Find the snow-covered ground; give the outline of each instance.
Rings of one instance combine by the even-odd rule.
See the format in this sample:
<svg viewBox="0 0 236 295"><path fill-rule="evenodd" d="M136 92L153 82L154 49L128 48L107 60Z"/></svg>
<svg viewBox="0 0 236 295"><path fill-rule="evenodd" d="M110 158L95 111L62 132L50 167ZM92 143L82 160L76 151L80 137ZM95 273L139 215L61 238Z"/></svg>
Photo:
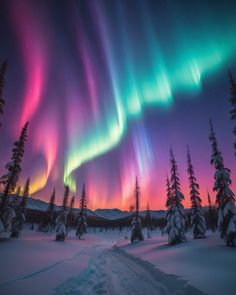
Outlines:
<svg viewBox="0 0 236 295"><path fill-rule="evenodd" d="M190 238L188 243L171 247L166 244L167 236L162 236L158 230L153 234L153 238L148 239L143 242L132 245L124 238L127 233L126 229L121 233L117 231L110 231L96 232L92 231L86 235L84 240L79 241L75 239L73 231L65 242L54 242L55 235L29 231L23 231L21 239L0 241L0 294L35 294L81 294L85 295L108 294L136 295L143 294L151 295L168 294L186 294L190 295L199 294L233 294L236 287L235 273L236 257L236 250L224 246L217 234L209 234L206 240L194 240Z"/></svg>
<svg viewBox="0 0 236 295"><path fill-rule="evenodd" d="M119 242L119 249L143 260L149 262L165 273L174 274L181 278L188 281L190 285L195 287L207 294L218 295L227 295L236 294L236 249L225 246L223 241L219 237L219 233L208 233L206 239L200 240L194 240L191 235L188 235L188 242L173 246L167 245L167 236L163 236L159 233L154 233L152 239L146 239L144 242L131 245L124 240Z"/></svg>

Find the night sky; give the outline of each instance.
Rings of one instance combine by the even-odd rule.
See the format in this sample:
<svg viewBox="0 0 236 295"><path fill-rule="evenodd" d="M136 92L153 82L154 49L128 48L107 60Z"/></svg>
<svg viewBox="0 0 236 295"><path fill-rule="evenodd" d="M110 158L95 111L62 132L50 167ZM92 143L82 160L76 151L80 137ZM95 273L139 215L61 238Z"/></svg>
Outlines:
<svg viewBox="0 0 236 295"><path fill-rule="evenodd" d="M135 176L139 176L142 210L149 201L150 209L163 209L165 205L165 180L169 170L169 150L172 145L178 164L182 190L185 195L185 205L189 207L188 180L186 170L186 143L189 146L204 205L208 189L214 200L212 189L214 168L210 165L211 148L208 138L209 131L208 120L212 118L226 166L232 170L233 191L236 191L236 161L233 148L234 137L232 133L233 123L229 117L229 83L227 73L229 66L236 78L236 1L230 1L120 0L55 1L45 0L0 0L0 62L7 58L9 66L6 79L5 96L6 103L5 112L1 119L0 172L4 174L4 166L10 157L12 145L25 122L29 120L29 135L19 183L23 184L29 175L31 179L31 194L46 201L55 186L57 197L57 204L61 203L65 182L79 198L84 182L87 189L88 205L91 209L116 207L126 209L132 204Z"/></svg>

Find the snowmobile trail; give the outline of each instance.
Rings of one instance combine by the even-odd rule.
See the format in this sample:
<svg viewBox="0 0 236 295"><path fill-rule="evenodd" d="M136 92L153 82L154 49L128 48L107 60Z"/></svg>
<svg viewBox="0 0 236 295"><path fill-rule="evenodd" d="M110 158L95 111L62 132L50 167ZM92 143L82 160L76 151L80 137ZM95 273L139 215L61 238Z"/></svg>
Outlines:
<svg viewBox="0 0 236 295"><path fill-rule="evenodd" d="M95 251L90 260L88 268L78 276L71 278L56 288L54 294L72 294L101 295L105 294L110 295L133 295L157 295L161 294L188 295L200 295L204 294L199 290L187 284L187 281L180 279L174 275L167 274L157 269L149 263L145 262L122 251L119 248L115 247L112 249L108 249L101 251Z"/></svg>

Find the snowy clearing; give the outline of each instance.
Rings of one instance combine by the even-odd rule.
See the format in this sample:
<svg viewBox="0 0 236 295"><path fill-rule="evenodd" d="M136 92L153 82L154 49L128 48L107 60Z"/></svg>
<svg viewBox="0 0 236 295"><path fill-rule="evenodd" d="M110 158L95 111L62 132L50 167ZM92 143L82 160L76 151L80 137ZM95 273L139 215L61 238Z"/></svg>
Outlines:
<svg viewBox="0 0 236 295"><path fill-rule="evenodd" d="M166 244L167 236L161 236L157 230L153 238L130 246L130 241L124 239L126 232L111 231L93 232L87 234L84 240L79 241L75 239L73 231L65 242L54 242L55 234L48 234L31 231L24 231L21 239L17 240L0 241L0 257L1 261L0 272L0 295L17 294L81 294L85 295L98 294L124 295L129 294L157 295L162 294L232 294L232 290L236 287L235 277L236 254L234 249L225 247L216 234L210 236L205 240L195 240L189 239L188 243L171 247Z"/></svg>
<svg viewBox="0 0 236 295"><path fill-rule="evenodd" d="M206 294L219 295L230 295L235 293L236 285L235 275L236 255L236 248L226 247L224 243L219 237L219 233L208 233L206 239L194 240L191 235L187 235L188 242L172 246L167 245L167 236L163 236L159 233L154 233L152 239L147 239L143 242L131 245L124 240L119 242L119 249L150 263L156 266L160 270L166 273L173 274L188 281L190 285L194 286Z"/></svg>

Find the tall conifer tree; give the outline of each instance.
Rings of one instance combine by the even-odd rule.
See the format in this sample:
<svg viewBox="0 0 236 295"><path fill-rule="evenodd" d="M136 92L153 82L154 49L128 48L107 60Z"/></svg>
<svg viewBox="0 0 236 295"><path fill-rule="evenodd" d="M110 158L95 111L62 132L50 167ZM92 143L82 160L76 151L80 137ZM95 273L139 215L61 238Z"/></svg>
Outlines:
<svg viewBox="0 0 236 295"><path fill-rule="evenodd" d="M66 185L65 188L63 202L63 210L65 211L66 210L68 206L69 196L70 190L68 185Z"/></svg>
<svg viewBox="0 0 236 295"><path fill-rule="evenodd" d="M170 162L171 166L170 175L170 184L171 196L170 201L168 204L166 215L167 222L166 231L168 234L168 243L174 245L186 241L185 232L186 218L183 205L182 204L183 199L184 201L184 196L180 189L180 182L178 174L178 170L177 165L172 149L170 151Z"/></svg>
<svg viewBox="0 0 236 295"><path fill-rule="evenodd" d="M143 232L142 234L142 229L141 220L139 215L140 197L140 188L138 183L138 179L136 176L135 187L135 211L131 226L131 243L133 243L135 241L143 241L144 239Z"/></svg>
<svg viewBox="0 0 236 295"><path fill-rule="evenodd" d="M67 220L68 214L67 210L69 197L70 189L68 185L66 185L65 188L63 201L62 210L59 214L56 219L56 241L64 241L67 234Z"/></svg>
<svg viewBox="0 0 236 295"><path fill-rule="evenodd" d="M73 211L75 200L75 196L72 196L71 200L70 201L69 211L68 216L68 231L72 225L73 221Z"/></svg>
<svg viewBox="0 0 236 295"><path fill-rule="evenodd" d="M27 135L28 121L22 129L19 139L15 142L13 146L12 151L11 161L7 163L5 167L8 172L0 178L0 182L4 187L4 189L1 201L0 208L0 218L2 223L7 231L11 229L11 224L12 220L15 215L14 211L8 203L8 198L11 193L15 191L17 183L21 170L21 165L24 154L25 148L25 144L27 139Z"/></svg>
<svg viewBox="0 0 236 295"><path fill-rule="evenodd" d="M194 238L197 239L205 238L206 229L206 225L205 220L203 209L201 203L202 201L199 192L199 185L196 180L196 178L194 174L194 169L192 164L190 152L188 146L187 148L187 164L188 168L187 169L189 176L189 183L191 206L191 225Z"/></svg>
<svg viewBox="0 0 236 295"><path fill-rule="evenodd" d="M76 235L78 238L79 240L86 232L87 234L87 228L86 215L87 201L86 194L85 185L84 183L83 188L82 195L80 201L80 211L77 225L76 230Z"/></svg>
<svg viewBox="0 0 236 295"><path fill-rule="evenodd" d="M219 230L221 234L221 238L223 238L228 246L236 246L236 212L234 203L235 201L234 194L230 188L231 185L230 170L224 166L224 162L222 154L219 150L215 132L213 126L211 119L210 122L210 133L209 138L211 143L212 149L211 163L215 168L214 180L215 179L213 190L216 192L216 203L218 207L218 224Z"/></svg>
<svg viewBox="0 0 236 295"><path fill-rule="evenodd" d="M21 170L21 164L24 154L25 148L25 144L27 139L27 135L28 121L23 128L21 132L21 134L19 140L15 142L13 146L12 153L11 161L7 163L5 167L8 171L8 173L2 176L0 180L0 183L4 185L4 190L2 202L1 206L2 208L5 204L6 200L10 193L11 193L15 190L16 186Z"/></svg>

